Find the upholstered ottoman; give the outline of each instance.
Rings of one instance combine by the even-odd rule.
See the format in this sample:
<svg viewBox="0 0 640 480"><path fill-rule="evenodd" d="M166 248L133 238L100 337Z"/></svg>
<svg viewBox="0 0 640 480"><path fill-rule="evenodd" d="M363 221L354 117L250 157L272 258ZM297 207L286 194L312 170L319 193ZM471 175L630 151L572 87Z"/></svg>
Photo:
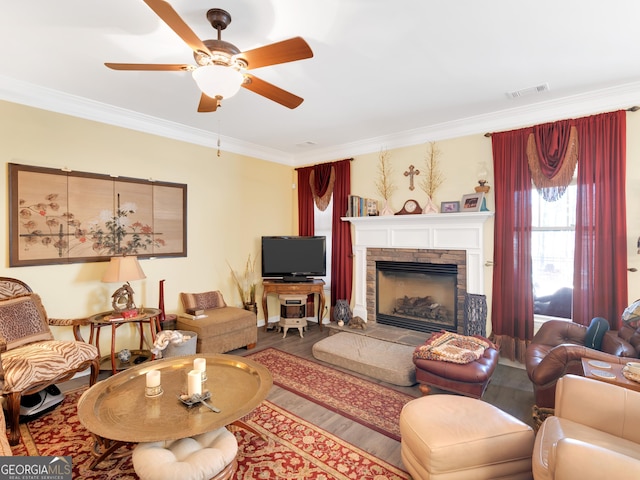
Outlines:
<svg viewBox="0 0 640 480"><path fill-rule="evenodd" d="M416 384L415 369L412 359L414 347L381 340L363 335L342 332L327 337L315 343L312 347L312 354L317 359L392 384L400 386L410 386Z"/></svg>
<svg viewBox="0 0 640 480"><path fill-rule="evenodd" d="M400 415L401 455L405 467L415 480L441 480L496 479L532 479L532 454L535 436L531 427L497 408L479 399L447 394L441 394L422 397L411 401L405 405Z"/></svg>
<svg viewBox="0 0 640 480"><path fill-rule="evenodd" d="M483 337L476 336L472 337L459 335L448 332L435 333L424 345L416 348L413 357L416 379L420 384L420 389L424 395L429 394L431 385L447 391L481 399L491 379L499 360L499 352L492 342ZM456 363L439 359L448 355L468 356L475 352L475 360L470 360L465 363ZM465 351L464 346L470 350Z"/></svg>
<svg viewBox="0 0 640 480"><path fill-rule="evenodd" d="M218 308L205 310L206 317L194 319L179 316L176 324L178 330L194 331L197 335L196 353L224 353L241 347L254 348L257 342L257 319L254 313L240 308L227 306Z"/></svg>
<svg viewBox="0 0 640 480"><path fill-rule="evenodd" d="M132 458L134 469L141 480L214 480L231 479L237 468L236 458L238 447L235 436L224 427L217 430L192 437L172 441L141 443L134 448Z"/></svg>
<svg viewBox="0 0 640 480"><path fill-rule="evenodd" d="M181 299L185 310L204 310L204 316L200 318L190 318L182 315L177 318L176 329L191 331L197 333L197 344L196 349L197 353L223 353L243 347L254 348L257 342L257 321L256 314L250 311L235 307L227 306L219 290L200 293L181 293Z"/></svg>

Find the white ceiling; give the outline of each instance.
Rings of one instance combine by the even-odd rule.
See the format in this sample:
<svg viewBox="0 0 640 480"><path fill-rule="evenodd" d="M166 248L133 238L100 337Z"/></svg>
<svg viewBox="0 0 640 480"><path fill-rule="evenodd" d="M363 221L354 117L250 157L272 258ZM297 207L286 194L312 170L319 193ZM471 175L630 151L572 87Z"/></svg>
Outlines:
<svg viewBox="0 0 640 480"><path fill-rule="evenodd" d="M314 58L252 70L253 74L306 99L299 108L291 110L244 89L213 113L196 113L200 93L188 72L132 72L108 70L103 62L142 63L194 63L191 50L142 0L0 0L0 98L212 146L220 134L223 149L293 165L338 159L362 153L486 131L494 131L640 104L640 2L636 0L539 0L535 3L509 0L320 0L168 0L200 39L216 38L216 33L204 16L209 8L225 8L233 21L221 36L243 51L299 35L312 47ZM513 99L506 93L546 84L550 91Z"/></svg>

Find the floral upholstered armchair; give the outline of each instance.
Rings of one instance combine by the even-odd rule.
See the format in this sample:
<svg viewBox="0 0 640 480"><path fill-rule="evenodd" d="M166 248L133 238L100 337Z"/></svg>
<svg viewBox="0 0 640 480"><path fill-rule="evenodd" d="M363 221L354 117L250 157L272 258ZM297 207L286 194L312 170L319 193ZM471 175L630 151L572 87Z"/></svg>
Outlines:
<svg viewBox="0 0 640 480"><path fill-rule="evenodd" d="M49 318L38 295L34 293L28 285L19 280L0 276L0 372L4 370L4 384L0 393L5 398L4 407L7 411L7 422L10 430L9 440L12 445L17 444L20 438L19 426L20 406L22 396L36 393L53 384L69 380L78 372L91 368L89 383L92 385L96 382L99 371L99 357L96 347L83 341L80 332L80 326L86 324L85 319L72 319L58 320ZM49 325L62 326L72 326L76 340L68 341L55 341Z"/></svg>

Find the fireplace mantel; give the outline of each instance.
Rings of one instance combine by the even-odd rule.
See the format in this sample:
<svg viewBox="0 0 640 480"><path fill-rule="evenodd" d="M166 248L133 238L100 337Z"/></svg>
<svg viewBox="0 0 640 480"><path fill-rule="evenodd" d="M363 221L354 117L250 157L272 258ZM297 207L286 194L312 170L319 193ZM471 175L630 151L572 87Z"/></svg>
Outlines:
<svg viewBox="0 0 640 480"><path fill-rule="evenodd" d="M354 282L354 314L367 320L367 248L377 248L455 250L465 250L467 260L467 293L484 294L484 277L483 268L484 264L483 241L484 225L487 219L493 216L493 212L457 212L459 213L380 216L376 217L343 217L342 221L349 221L354 227L355 233L353 241L355 284Z"/></svg>

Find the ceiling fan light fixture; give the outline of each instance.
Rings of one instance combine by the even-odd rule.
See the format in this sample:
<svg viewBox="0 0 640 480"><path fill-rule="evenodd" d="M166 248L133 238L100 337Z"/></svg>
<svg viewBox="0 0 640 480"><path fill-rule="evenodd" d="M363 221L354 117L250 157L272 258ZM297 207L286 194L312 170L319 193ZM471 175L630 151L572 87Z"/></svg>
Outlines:
<svg viewBox="0 0 640 480"><path fill-rule="evenodd" d="M224 99L230 98L238 92L243 82L243 75L237 70L231 67L219 65L208 65L197 68L192 73L194 80L202 92L210 98L216 98L218 95Z"/></svg>

